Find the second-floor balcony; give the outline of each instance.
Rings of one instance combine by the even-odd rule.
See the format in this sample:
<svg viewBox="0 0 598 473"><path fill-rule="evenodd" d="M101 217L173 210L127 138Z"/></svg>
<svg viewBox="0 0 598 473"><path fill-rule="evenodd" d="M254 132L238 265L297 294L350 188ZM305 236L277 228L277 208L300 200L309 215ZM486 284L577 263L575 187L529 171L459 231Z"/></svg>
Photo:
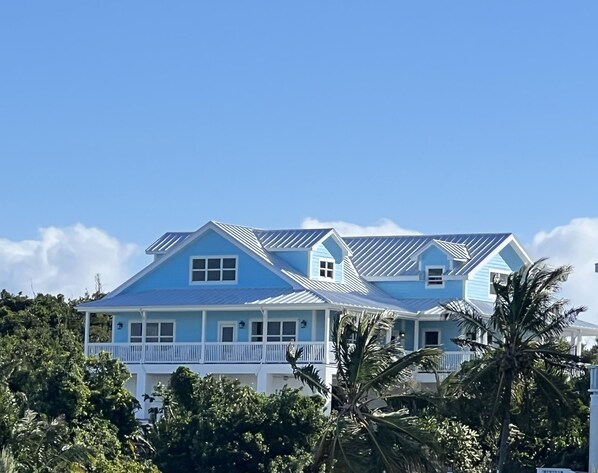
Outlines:
<svg viewBox="0 0 598 473"><path fill-rule="evenodd" d="M247 342L219 342L207 343L89 343L88 348L88 355L95 355L101 352L107 352L127 364L242 364L279 363L286 363L286 353L289 342L269 342L265 343ZM334 356L329 350L327 359L325 342L296 342L295 347L304 349L300 362L319 364L334 361ZM440 373L448 373L458 370L462 363L474 359L475 353L467 351L445 351L441 356L436 370Z"/></svg>

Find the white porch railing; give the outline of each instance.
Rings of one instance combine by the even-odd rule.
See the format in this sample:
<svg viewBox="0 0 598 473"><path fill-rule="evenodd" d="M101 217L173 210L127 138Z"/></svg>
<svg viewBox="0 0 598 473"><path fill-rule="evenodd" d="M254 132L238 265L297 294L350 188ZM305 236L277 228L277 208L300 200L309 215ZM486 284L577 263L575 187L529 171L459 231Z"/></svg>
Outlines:
<svg viewBox="0 0 598 473"><path fill-rule="evenodd" d="M94 355L103 352L108 352L125 363L133 364L138 363L159 364L182 363L234 363L239 364L264 363L285 363L288 342L269 342L265 344L258 342L220 342L218 343L148 343L144 345L138 343L90 343L88 347L89 355ZM477 356L476 352L460 351L449 351L442 354L436 371L446 373L457 371L463 362L469 361ZM296 349L303 348L302 363L323 363L325 359L325 342L295 342ZM329 356L330 362L335 362L332 352Z"/></svg>
<svg viewBox="0 0 598 473"><path fill-rule="evenodd" d="M462 363L474 359L479 355L475 352L467 351L446 351L441 354L436 370L438 373L449 373L454 372L460 369ZM418 371L423 373L428 371L420 369Z"/></svg>
<svg viewBox="0 0 598 473"><path fill-rule="evenodd" d="M257 342L233 342L223 343L148 343L144 345L138 343L89 343L88 348L88 355L95 355L101 352L108 352L125 363L145 363L158 364L181 363L254 363L286 363L286 352L289 342L269 342L265 344ZM324 363L324 342L295 342L297 348L302 347L304 351L300 362L309 363Z"/></svg>
<svg viewBox="0 0 598 473"><path fill-rule="evenodd" d="M573 470L566 468L536 468L536 473L575 473Z"/></svg>

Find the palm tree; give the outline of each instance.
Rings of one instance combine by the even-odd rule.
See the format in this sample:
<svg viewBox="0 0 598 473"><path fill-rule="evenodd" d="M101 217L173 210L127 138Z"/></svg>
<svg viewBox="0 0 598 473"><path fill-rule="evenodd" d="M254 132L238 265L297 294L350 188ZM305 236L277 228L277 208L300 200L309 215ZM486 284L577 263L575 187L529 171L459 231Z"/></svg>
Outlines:
<svg viewBox="0 0 598 473"><path fill-rule="evenodd" d="M303 350L291 344L287 352L287 360L292 367L295 377L314 391L332 399L334 410L314 452L314 473L325 465L325 471L407 473L437 471L434 461L433 440L417 425L417 418L410 417L406 410L393 411L386 402L391 398L400 396L396 388L411 377L412 369L419 364L428 367L434 364L439 354L438 349L426 348L406 355L400 346L394 343L383 343L383 334L392 329L394 321L387 313L354 315L342 312L332 325L332 346L337 368L337 386L327 386L313 365L297 366Z"/></svg>
<svg viewBox="0 0 598 473"><path fill-rule="evenodd" d="M557 292L572 270L571 266L564 266L553 269L545 266L543 259L531 264L526 264L517 272L511 273L504 284L497 280L493 282L496 298L493 312L488 318L470 306L458 301L451 302L445 305L449 318L457 321L464 333L488 334L490 343L481 342L461 337L453 340L458 344L476 351L482 355L461 372L458 377L462 390L484 383L489 393L492 389L493 401L489 420L500 419L500 430L497 466L498 472L503 473L508 456L508 443L514 394L528 382L533 382L546 396L549 402L565 402L560 389L557 375L566 370L578 368L582 359L569 353L560 341L563 330L572 323L585 307L567 308L568 301L556 297Z"/></svg>

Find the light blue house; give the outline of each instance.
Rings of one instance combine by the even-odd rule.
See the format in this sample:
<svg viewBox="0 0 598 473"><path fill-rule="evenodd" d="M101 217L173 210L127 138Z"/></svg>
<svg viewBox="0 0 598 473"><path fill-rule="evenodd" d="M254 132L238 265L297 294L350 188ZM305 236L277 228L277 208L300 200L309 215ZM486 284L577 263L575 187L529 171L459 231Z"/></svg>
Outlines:
<svg viewBox="0 0 598 473"><path fill-rule="evenodd" d="M87 354L108 351L125 362L132 373L129 388L139 399L158 382L165 382L176 366L185 365L202 375L209 373L234 377L262 392L273 392L285 385L297 385L285 360L286 348L291 341L304 348L305 360L318 365L322 376L332 383L336 372L328 344L332 317L341 310L366 311L392 311L396 316L395 329L387 336L411 351L426 346L439 346L445 351L439 369L446 373L456 369L472 355L454 345L451 339L460 335L476 337L480 334L460 334L456 323L445 320L441 303L459 299L484 313L491 313L494 298L492 281L514 271L530 259L512 234L422 235L341 238L334 229L262 230L214 222L209 222L194 233L166 233L145 251L155 259L148 266L102 299L78 306L86 313L85 348ZM112 314L112 343L89 343L90 316L95 313ZM581 335L598 333L598 327L580 323L570 332L571 344L580 343ZM434 383L432 374L419 373L416 379L422 383Z"/></svg>

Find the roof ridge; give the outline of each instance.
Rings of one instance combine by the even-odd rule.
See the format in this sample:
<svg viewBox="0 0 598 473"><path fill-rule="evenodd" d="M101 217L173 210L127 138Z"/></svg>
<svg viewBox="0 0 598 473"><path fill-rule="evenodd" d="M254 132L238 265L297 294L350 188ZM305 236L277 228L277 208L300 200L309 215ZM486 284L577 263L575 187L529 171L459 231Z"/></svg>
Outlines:
<svg viewBox="0 0 598 473"><path fill-rule="evenodd" d="M258 231L266 232L287 231L312 231L316 230L329 231L333 230L337 231L332 227L322 227L320 228L285 228L263 229L255 229Z"/></svg>
<svg viewBox="0 0 598 473"><path fill-rule="evenodd" d="M442 237L475 236L485 236L490 235L499 236L509 236L515 234L512 232L474 232L472 233L457 233L435 234L408 234L386 235L371 235L349 236L342 236L341 239L356 239L379 238L425 238L438 239Z"/></svg>

